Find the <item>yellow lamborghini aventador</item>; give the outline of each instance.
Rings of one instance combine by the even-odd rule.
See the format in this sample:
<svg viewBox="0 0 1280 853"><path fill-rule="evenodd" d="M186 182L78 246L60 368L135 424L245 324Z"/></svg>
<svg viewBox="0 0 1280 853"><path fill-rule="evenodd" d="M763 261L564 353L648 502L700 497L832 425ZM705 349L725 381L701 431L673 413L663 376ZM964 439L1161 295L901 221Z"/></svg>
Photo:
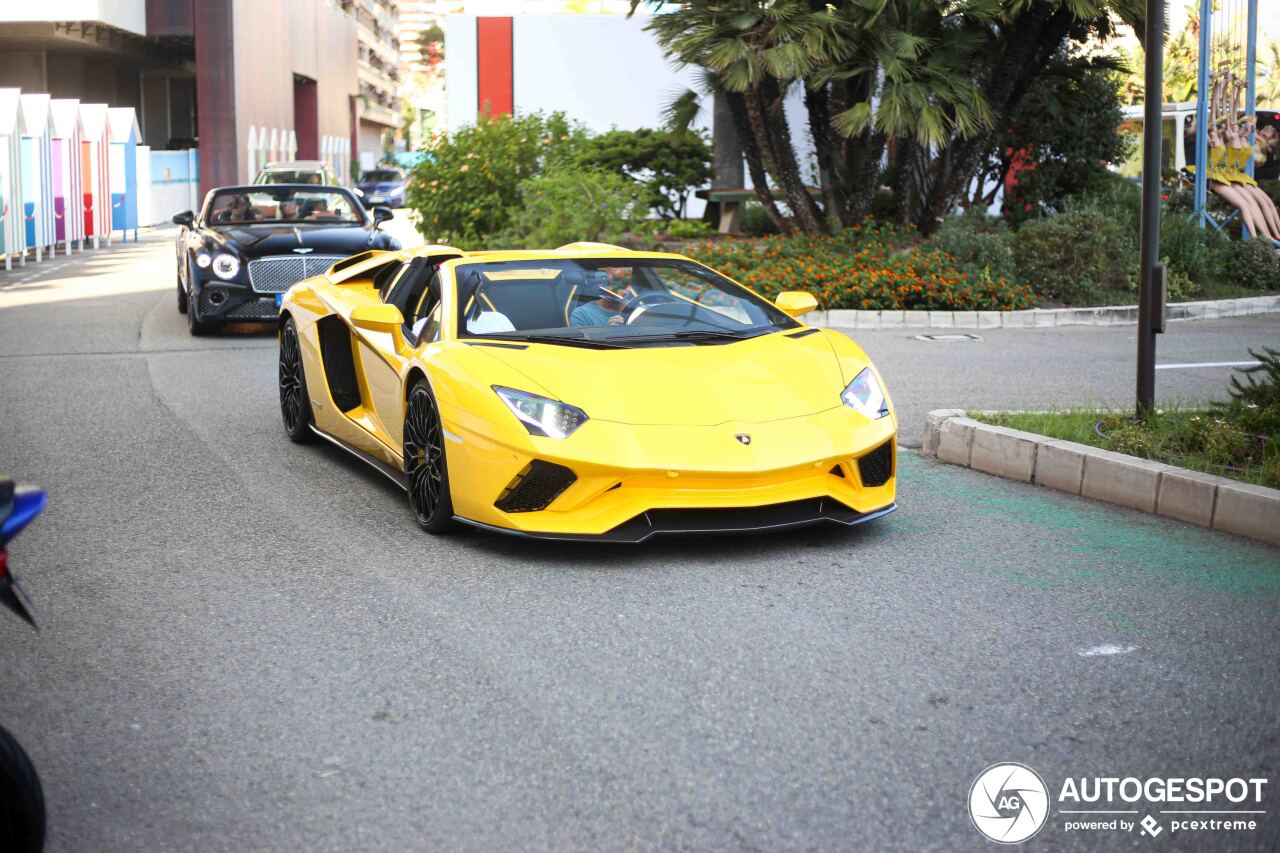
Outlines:
<svg viewBox="0 0 1280 853"><path fill-rule="evenodd" d="M755 531L829 521L851 526L894 510L896 418L880 375L860 348L843 334L803 325L795 318L817 307L809 293L785 292L773 304L688 257L579 242L553 251L468 252L440 245L402 252L367 252L334 264L325 275L298 282L284 296L280 312L279 386L284 427L295 442L318 435L369 462L404 488L421 527L439 533L457 521L510 534L543 538L639 541L663 532Z"/></svg>

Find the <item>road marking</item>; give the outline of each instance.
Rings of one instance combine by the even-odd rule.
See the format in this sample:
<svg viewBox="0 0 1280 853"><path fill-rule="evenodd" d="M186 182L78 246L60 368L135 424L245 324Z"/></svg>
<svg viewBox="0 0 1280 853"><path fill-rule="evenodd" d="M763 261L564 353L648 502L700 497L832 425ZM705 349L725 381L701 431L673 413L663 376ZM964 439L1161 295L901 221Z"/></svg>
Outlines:
<svg viewBox="0 0 1280 853"><path fill-rule="evenodd" d="M1134 646L1122 646L1107 644L1086 649L1078 650L1078 654L1083 657L1102 656L1106 656L1130 653L1137 648Z"/></svg>
<svg viewBox="0 0 1280 853"><path fill-rule="evenodd" d="M1158 370L1233 367L1246 367L1257 366L1261 363L1257 361L1238 361L1234 362L1218 362L1161 364L1154 367Z"/></svg>

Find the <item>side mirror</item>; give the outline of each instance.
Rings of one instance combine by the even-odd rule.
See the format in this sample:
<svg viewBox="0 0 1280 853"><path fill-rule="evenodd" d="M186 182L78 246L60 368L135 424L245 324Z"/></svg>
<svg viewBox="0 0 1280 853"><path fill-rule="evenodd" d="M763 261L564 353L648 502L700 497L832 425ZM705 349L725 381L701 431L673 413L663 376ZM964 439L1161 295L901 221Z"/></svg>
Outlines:
<svg viewBox="0 0 1280 853"><path fill-rule="evenodd" d="M394 213L390 208L382 205L376 205L371 208L371 213L375 226L394 218Z"/></svg>
<svg viewBox="0 0 1280 853"><path fill-rule="evenodd" d="M402 325L404 321L401 312L395 305L381 304L367 304L358 306L353 309L350 316L351 323L356 327L370 331L381 332L390 332Z"/></svg>
<svg viewBox="0 0 1280 853"><path fill-rule="evenodd" d="M188 227L191 227L194 221L194 213L189 210L187 211L179 212L173 216L171 221L176 225Z"/></svg>
<svg viewBox="0 0 1280 853"><path fill-rule="evenodd" d="M816 298L808 292L802 291L784 291L778 295L775 301L776 307L793 318L798 317L816 309L818 305Z"/></svg>

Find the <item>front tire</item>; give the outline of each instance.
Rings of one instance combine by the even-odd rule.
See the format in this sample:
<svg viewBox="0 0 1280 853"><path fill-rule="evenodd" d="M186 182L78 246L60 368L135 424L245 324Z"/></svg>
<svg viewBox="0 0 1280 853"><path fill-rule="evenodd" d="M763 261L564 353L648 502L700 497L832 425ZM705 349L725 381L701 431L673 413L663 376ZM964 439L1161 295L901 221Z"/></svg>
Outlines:
<svg viewBox="0 0 1280 853"><path fill-rule="evenodd" d="M38 853L43 848L46 826L46 813L43 793L39 778L28 756L9 732L0 726L0 849L17 853Z"/></svg>
<svg viewBox="0 0 1280 853"><path fill-rule="evenodd" d="M179 276L177 283L177 306L179 314L186 314L188 311L188 302L185 288Z"/></svg>
<svg viewBox="0 0 1280 853"><path fill-rule="evenodd" d="M403 434L403 455L410 505L421 528L429 533L438 534L444 533L455 527L444 447L443 431L438 407L426 381L419 378L410 391L407 402Z"/></svg>
<svg viewBox="0 0 1280 853"><path fill-rule="evenodd" d="M300 341L294 319L288 318L280 334L278 373L282 421L288 438L295 443L304 443L312 439L311 424L311 406L306 384L301 354Z"/></svg>

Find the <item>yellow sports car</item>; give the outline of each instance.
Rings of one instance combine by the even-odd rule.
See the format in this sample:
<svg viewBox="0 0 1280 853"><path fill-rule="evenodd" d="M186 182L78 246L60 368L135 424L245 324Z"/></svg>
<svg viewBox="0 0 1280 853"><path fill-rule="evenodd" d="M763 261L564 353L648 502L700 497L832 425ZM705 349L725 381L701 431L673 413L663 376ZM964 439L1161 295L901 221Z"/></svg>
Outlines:
<svg viewBox="0 0 1280 853"><path fill-rule="evenodd" d="M787 291L771 302L681 255L631 251L604 244L575 243L553 251L468 252L438 244L402 252L367 252L336 263L325 274L296 283L283 297L280 314L279 385L284 427L294 442L318 435L368 462L406 489L419 525L436 534L458 522L525 537L636 542L655 534L766 530L829 521L852 526L894 510L896 417L882 380L863 351L843 334L803 325L795 318L817 307L811 294Z"/></svg>

